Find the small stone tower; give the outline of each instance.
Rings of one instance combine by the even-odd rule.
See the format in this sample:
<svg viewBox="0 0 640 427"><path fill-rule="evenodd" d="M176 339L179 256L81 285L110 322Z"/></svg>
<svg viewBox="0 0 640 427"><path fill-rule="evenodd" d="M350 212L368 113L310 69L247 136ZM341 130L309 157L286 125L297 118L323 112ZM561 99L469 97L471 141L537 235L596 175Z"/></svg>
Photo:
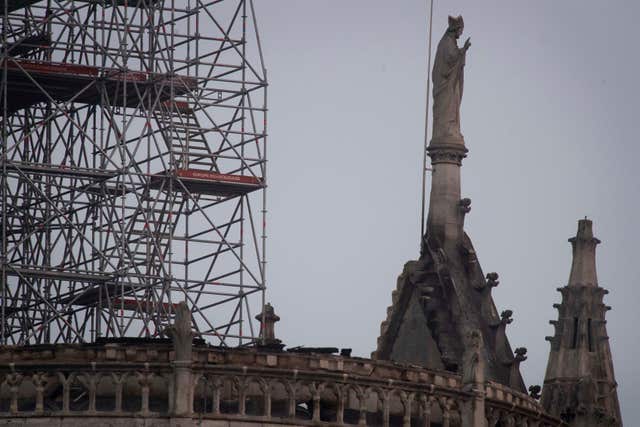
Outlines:
<svg viewBox="0 0 640 427"><path fill-rule="evenodd" d="M556 327L554 336L545 338L552 344L543 388L542 401L544 407L549 413L561 417L572 426L579 427L612 426L622 426L612 359L606 328L605 314L610 308L603 303L603 297L609 292L598 286L595 262L595 250L600 241L593 236L592 221L585 219L579 221L577 235L569 239L573 248L573 259L568 285L558 289L562 296L562 302L553 306L559 310L558 320L549 322Z"/></svg>

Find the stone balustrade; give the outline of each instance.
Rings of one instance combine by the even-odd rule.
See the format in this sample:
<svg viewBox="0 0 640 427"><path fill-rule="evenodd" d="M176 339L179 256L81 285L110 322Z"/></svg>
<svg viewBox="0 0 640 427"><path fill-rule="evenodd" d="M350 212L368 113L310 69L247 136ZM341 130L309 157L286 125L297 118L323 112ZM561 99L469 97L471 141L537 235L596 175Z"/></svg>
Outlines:
<svg viewBox="0 0 640 427"><path fill-rule="evenodd" d="M261 352L254 349L225 349L195 346L191 363L177 362L170 342L160 341L134 344L70 345L0 348L0 425L41 425L45 418L56 421L53 425L127 425L134 418L138 425L168 426L301 425L446 426L452 427L464 425L464 406L479 398L484 399L489 427L542 427L563 425L559 420L545 414L537 401L500 384L486 383L484 393L465 389L459 375L387 362L327 355L278 352ZM177 368L188 369L190 396L175 396ZM175 409L180 399L187 402L188 412L177 414Z"/></svg>

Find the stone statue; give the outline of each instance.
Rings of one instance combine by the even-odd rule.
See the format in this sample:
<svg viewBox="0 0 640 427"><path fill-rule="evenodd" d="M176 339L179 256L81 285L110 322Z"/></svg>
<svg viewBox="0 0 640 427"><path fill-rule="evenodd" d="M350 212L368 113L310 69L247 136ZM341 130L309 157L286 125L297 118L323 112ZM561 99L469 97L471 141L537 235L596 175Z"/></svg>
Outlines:
<svg viewBox="0 0 640 427"><path fill-rule="evenodd" d="M469 331L466 337L466 341L465 350L463 356L463 370L462 374L463 378L463 385L467 388L472 387L475 385L484 384L485 380L484 375L484 362L481 353L483 345L482 335L480 330L474 329Z"/></svg>
<svg viewBox="0 0 640 427"><path fill-rule="evenodd" d="M462 135L460 131L460 108L463 91L463 75L466 53L471 45L469 37L462 48L458 47L457 40L462 34L464 27L464 21L460 15L456 18L449 16L449 27L438 45L432 74L434 102L433 107L433 140L442 140L446 142L451 139L462 140Z"/></svg>

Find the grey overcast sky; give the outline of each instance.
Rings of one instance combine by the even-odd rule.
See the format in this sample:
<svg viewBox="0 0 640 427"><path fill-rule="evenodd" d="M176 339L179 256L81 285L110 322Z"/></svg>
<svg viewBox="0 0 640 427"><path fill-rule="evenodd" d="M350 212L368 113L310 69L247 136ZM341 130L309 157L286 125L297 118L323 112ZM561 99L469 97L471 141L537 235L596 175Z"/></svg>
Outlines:
<svg viewBox="0 0 640 427"><path fill-rule="evenodd" d="M522 366L527 385L542 383L549 347L544 337L553 333L548 321L558 316L552 305L561 300L556 288L567 284L571 254L567 238L575 234L579 217L593 219L596 236L603 241L598 250L599 283L611 291L605 301L614 308L607 317L624 420L627 426L640 424L640 378L637 358L640 347L638 217L640 203L638 129L640 125L640 65L637 26L640 4L637 0L446 0L434 1L434 48L445 29L447 14L462 14L473 44L467 58L461 126L470 152L463 164L463 195L474 201L466 225L485 272L498 271L501 283L493 293L498 310L513 309L515 322L507 330L513 346L527 346L530 358ZM255 0L270 82L268 299L282 318L275 331L287 345L352 347L355 355L369 357L404 262L418 257L422 146L423 142L427 60L427 0Z"/></svg>

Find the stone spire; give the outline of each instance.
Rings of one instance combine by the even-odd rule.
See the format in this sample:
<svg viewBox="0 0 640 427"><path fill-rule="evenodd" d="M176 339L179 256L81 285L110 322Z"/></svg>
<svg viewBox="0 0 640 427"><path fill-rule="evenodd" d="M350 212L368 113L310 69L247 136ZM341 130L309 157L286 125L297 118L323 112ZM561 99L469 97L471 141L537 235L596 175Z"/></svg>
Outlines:
<svg viewBox="0 0 640 427"><path fill-rule="evenodd" d="M568 286L598 286L595 262L595 253L596 247L601 241L593 236L592 225L592 221L585 219L579 221L577 235L567 240L572 244L573 256L571 271Z"/></svg>
<svg viewBox="0 0 640 427"><path fill-rule="evenodd" d="M558 309L558 320L549 322L555 326L555 335L545 338L552 344L546 372L542 396L542 403L546 410L553 415L560 416L572 426L578 427L613 426L622 426L621 418L609 341L606 330L605 314L610 308L603 303L603 297L609 292L598 286L595 264L595 248L600 241L593 236L592 221L585 219L579 221L577 235L569 240L573 247L573 260L568 285L558 289L562 296L562 302L553 306Z"/></svg>
<svg viewBox="0 0 640 427"><path fill-rule="evenodd" d="M460 131L460 107L463 85L463 72L469 41L459 48L456 41L462 33L464 21L460 18L450 18L448 29L439 44L433 69L434 97L434 117L433 136L427 151L433 167L427 230L422 242L420 259L406 263L392 296L392 303L382 324L376 350L372 353L372 358L420 365L432 369L442 369L473 376L478 383L469 384L472 389L481 389L481 384L486 378L526 393L519 367L524 358L515 356L505 333L513 312L505 309L502 319L495 306L491 293L498 284L498 275L492 272L485 277L470 238L464 231L464 217L470 210L471 199L461 198L461 163L467 152L464 139ZM472 332L479 347L473 354L474 364L468 363L470 354L464 343ZM473 373L468 369L474 365Z"/></svg>

